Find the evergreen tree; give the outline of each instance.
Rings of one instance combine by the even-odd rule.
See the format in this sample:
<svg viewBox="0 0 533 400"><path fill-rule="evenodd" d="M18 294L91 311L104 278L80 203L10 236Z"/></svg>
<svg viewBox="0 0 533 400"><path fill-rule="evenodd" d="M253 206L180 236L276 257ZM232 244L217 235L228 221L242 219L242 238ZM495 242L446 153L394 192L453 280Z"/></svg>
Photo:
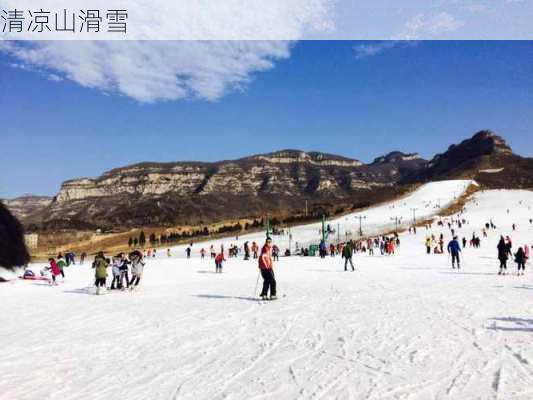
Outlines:
<svg viewBox="0 0 533 400"><path fill-rule="evenodd" d="M129 237L128 244L129 247L132 247L133 243L133 241L132 237Z"/></svg>
<svg viewBox="0 0 533 400"><path fill-rule="evenodd" d="M140 246L144 246L146 242L146 239L144 231L141 231L139 237L139 242Z"/></svg>

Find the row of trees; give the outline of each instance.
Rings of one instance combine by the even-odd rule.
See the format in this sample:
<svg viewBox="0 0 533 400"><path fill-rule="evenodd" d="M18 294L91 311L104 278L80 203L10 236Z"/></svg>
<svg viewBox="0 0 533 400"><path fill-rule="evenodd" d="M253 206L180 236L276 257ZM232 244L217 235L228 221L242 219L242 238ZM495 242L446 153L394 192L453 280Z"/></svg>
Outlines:
<svg viewBox="0 0 533 400"><path fill-rule="evenodd" d="M243 224L238 223L220 226L218 229L210 231L207 227L193 231L164 233L157 235L155 233L151 233L147 238L145 232L141 231L138 237L129 237L128 244L129 247L136 247L138 246L143 247L148 243L153 246L169 244L173 244L183 240L187 240L202 237L206 237L212 234L219 234L235 232L261 227L264 223L263 219L257 219L250 223Z"/></svg>

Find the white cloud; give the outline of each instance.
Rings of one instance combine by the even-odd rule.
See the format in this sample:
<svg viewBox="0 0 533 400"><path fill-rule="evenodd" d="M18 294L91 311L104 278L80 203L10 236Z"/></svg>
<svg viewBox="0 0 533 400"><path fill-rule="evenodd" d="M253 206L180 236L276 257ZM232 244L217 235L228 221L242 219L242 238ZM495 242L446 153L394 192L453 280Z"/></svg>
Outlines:
<svg viewBox="0 0 533 400"><path fill-rule="evenodd" d="M390 40L388 41L372 41L364 43L354 46L355 55L357 59L361 59L378 55L386 51L391 49L401 47L399 48L411 47L415 46L419 43L417 41L407 40Z"/></svg>
<svg viewBox="0 0 533 400"><path fill-rule="evenodd" d="M455 18L452 14L445 12L441 12L436 14L428 15L421 13L414 16L405 26L402 32L398 34L395 39L414 40L423 38L426 39L438 37L440 35L455 31L462 23Z"/></svg>
<svg viewBox="0 0 533 400"><path fill-rule="evenodd" d="M145 103L176 100L187 98L197 98L213 101L221 97L229 90L243 87L252 79L253 73L273 69L275 61L289 57L291 43L278 41L168 41L137 42L133 41L54 41L44 42L39 41L30 43L13 42L3 46L3 50L18 60L17 67L40 71L49 79L55 80L68 79L88 88L93 88L109 93L121 94Z"/></svg>
<svg viewBox="0 0 533 400"><path fill-rule="evenodd" d="M325 30L331 27L329 9L332 0L228 0L221 4L220 0L112 0L94 0L90 5L93 9L124 8L128 10L128 39L279 39L284 41L170 41L154 40L148 41L120 40L80 41L60 40L52 41L0 42L0 51L10 55L17 67L41 73L48 79L55 81L70 80L84 87L96 89L106 93L123 95L145 103L193 98L215 101L229 91L246 87L256 73L273 68L276 62L290 56L291 40L297 40L308 32ZM87 3L81 0L28 0L27 8L54 10L66 8L70 10L87 9ZM61 33L33 34L25 31L23 38L14 33L11 37L21 39L57 39ZM19 0L0 0L0 9L20 8ZM95 37L107 39L113 34L102 33ZM70 39L83 37L78 34L59 37Z"/></svg>

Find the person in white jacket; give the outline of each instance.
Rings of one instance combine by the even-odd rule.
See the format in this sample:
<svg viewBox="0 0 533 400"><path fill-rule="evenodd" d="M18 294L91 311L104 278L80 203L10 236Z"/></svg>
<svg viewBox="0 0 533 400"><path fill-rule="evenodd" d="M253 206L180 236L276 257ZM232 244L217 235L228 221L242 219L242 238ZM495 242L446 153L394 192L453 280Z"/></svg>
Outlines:
<svg viewBox="0 0 533 400"><path fill-rule="evenodd" d="M143 271L145 264L142 253L136 250L129 255L130 263L131 261L131 266L132 278L130 282L130 289L132 289L139 284Z"/></svg>

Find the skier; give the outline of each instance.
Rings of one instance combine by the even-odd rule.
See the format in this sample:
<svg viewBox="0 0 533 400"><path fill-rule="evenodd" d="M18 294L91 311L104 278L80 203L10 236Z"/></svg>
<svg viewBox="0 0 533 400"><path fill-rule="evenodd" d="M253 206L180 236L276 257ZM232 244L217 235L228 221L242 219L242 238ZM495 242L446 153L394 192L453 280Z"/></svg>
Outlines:
<svg viewBox="0 0 533 400"><path fill-rule="evenodd" d="M466 248L467 240L464 236L462 239L463 248Z"/></svg>
<svg viewBox="0 0 533 400"><path fill-rule="evenodd" d="M83 264L85 260L87 254L85 253L87 252L82 252L80 256L80 264Z"/></svg>
<svg viewBox="0 0 533 400"><path fill-rule="evenodd" d="M427 254L431 254L432 241L431 237L428 236L426 239L425 244L426 248L426 252Z"/></svg>
<svg viewBox="0 0 533 400"><path fill-rule="evenodd" d="M205 254L206 252L204 248L201 248L200 252L201 256L201 259L204 259L205 258Z"/></svg>
<svg viewBox="0 0 533 400"><path fill-rule="evenodd" d="M210 247L210 252L211 258L215 258L216 256L215 249L214 251L214 247L212 244Z"/></svg>
<svg viewBox="0 0 533 400"><path fill-rule="evenodd" d="M187 247L186 250L187 259L189 259L191 254L191 247Z"/></svg>
<svg viewBox="0 0 533 400"><path fill-rule="evenodd" d="M523 275L525 270L525 266L526 258L525 253L522 247L521 248L520 246L515 254L515 261L517 264L518 270L517 275Z"/></svg>
<svg viewBox="0 0 533 400"><path fill-rule="evenodd" d="M52 277L52 283L53 285L57 285L56 278L56 276L60 275L60 270L54 258L50 258L49 260L50 266L48 269L50 270Z"/></svg>
<svg viewBox="0 0 533 400"><path fill-rule="evenodd" d="M223 262L227 260L224 259L224 255L221 251L215 258L216 273L222 273Z"/></svg>
<svg viewBox="0 0 533 400"><path fill-rule="evenodd" d="M500 262L500 269L498 273L498 275L505 275L507 258L508 258L508 248L503 237L502 235L497 246L498 254L498 258Z"/></svg>
<svg viewBox="0 0 533 400"><path fill-rule="evenodd" d="M356 271L355 270L352 260L353 252L353 247L351 242L347 242L342 251L342 259L343 257L345 259L344 270L347 271L348 262L351 265L352 271Z"/></svg>
<svg viewBox="0 0 533 400"><path fill-rule="evenodd" d="M169 247L167 250L167 257L170 258L171 256L171 251Z"/></svg>
<svg viewBox="0 0 533 400"><path fill-rule="evenodd" d="M132 276L130 283L129 281L130 290L133 290L139 283L143 272L143 268L145 264L141 252L135 251L131 253L129 258L131 262L132 268L131 266Z"/></svg>
<svg viewBox="0 0 533 400"><path fill-rule="evenodd" d="M258 264L261 274L264 280L261 295L260 295L263 300L267 300L268 299L273 300L277 299L276 292L276 282L273 267L273 263L271 255L272 249L272 241L270 237L267 237L265 244L262 248ZM270 288L270 298L267 296Z"/></svg>
<svg viewBox="0 0 533 400"><path fill-rule="evenodd" d="M103 252L100 251L95 258L92 266L95 270L95 278L96 294L99 295L101 294L101 287L106 288L107 267L110 265L104 256Z"/></svg>
<svg viewBox="0 0 533 400"><path fill-rule="evenodd" d="M455 269L455 261L457 261L457 269L460 269L460 259L459 254L461 251L460 245L457 239L456 235L448 244L447 249L449 254L451 254L452 260L452 269Z"/></svg>

